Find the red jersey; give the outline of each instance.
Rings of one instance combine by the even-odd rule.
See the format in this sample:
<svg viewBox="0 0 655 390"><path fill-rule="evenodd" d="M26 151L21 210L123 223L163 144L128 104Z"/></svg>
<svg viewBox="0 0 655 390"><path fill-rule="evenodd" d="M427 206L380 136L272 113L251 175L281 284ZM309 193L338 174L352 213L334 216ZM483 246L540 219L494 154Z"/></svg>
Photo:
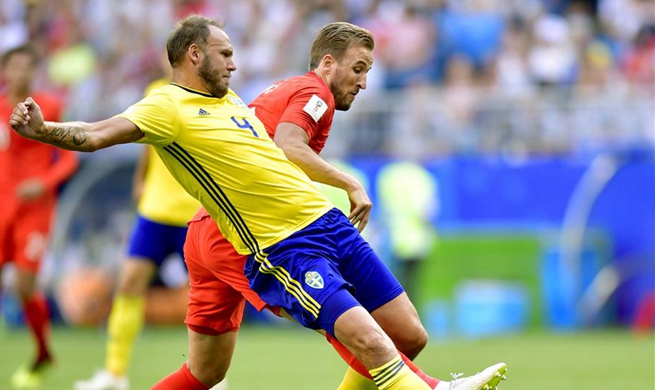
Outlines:
<svg viewBox="0 0 655 390"><path fill-rule="evenodd" d="M318 154L323 148L327 139L332 124L335 108L334 98L327 84L318 76L311 71L304 75L293 77L276 83L265 90L250 103L249 107L254 110L255 115L263 122L270 137L274 139L277 124L286 122L293 123L306 131L310 140L308 146Z"/></svg>
<svg viewBox="0 0 655 390"><path fill-rule="evenodd" d="M10 128L9 121L15 105L9 102L7 94L0 94L0 203L0 208L4 209L8 205L4 202L17 203L16 190L17 185L29 178L38 178L42 179L47 188L47 193L44 197L39 199L39 205L44 206L54 205L57 189L60 184L73 174L78 164L76 155L72 152L22 137ZM41 93L35 93L31 95L41 108L45 121L60 121L62 109L60 101L52 95Z"/></svg>

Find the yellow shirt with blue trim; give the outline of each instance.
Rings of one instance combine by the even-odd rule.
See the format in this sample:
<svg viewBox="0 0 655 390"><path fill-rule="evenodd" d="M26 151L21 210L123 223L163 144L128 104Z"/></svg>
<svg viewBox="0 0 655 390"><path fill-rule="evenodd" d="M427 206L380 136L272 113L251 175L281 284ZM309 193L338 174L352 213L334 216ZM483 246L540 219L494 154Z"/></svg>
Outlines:
<svg viewBox="0 0 655 390"><path fill-rule="evenodd" d="M154 149L149 152L143 186L143 191L139 200L137 207L139 214L149 220L165 225L172 226L185 227L187 223L200 208L200 203L195 199L175 180L162 161Z"/></svg>
<svg viewBox="0 0 655 390"><path fill-rule="evenodd" d="M288 160L267 134L264 126L231 89L222 99L175 84L157 89L118 116L126 118L138 126L145 136L140 142L152 145L168 169L182 186L205 207L226 237L240 254L257 253L302 229L334 207L330 202L312 183L303 171Z"/></svg>

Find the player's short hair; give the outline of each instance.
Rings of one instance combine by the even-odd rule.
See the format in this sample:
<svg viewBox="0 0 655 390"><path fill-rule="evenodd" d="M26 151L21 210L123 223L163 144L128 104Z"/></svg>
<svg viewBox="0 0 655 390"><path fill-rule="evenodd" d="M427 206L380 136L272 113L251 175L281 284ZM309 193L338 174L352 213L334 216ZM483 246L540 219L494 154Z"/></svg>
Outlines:
<svg viewBox="0 0 655 390"><path fill-rule="evenodd" d="M346 51L352 46L361 46L372 51L374 48L374 39L372 35L368 30L347 22L334 22L326 25L320 30L312 45L310 53L310 61L309 70L316 69L324 56L330 53L337 61L341 59Z"/></svg>
<svg viewBox="0 0 655 390"><path fill-rule="evenodd" d="M30 56L32 60L32 65L36 66L39 62L40 58L39 54L37 50L33 45L29 44L25 44L20 46L15 47L4 52L2 56L0 61L0 65L4 68L4 67L14 55L21 54L25 54Z"/></svg>
<svg viewBox="0 0 655 390"><path fill-rule="evenodd" d="M196 14L192 14L181 20L177 24L174 30L168 37L166 45L168 60L172 67L178 66L191 44L197 44L203 51L206 46L207 39L210 35L209 26L214 26L222 29L224 24L217 19L212 19Z"/></svg>

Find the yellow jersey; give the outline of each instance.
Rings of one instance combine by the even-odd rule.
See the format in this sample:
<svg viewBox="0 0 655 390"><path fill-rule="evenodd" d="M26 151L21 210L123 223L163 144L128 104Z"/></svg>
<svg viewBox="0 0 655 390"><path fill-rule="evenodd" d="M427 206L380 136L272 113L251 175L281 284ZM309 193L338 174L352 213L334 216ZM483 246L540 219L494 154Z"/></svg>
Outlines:
<svg viewBox="0 0 655 390"><path fill-rule="evenodd" d="M170 79L167 78L167 77L163 77L153 81L147 86L145 90L144 95L145 96L149 95L151 92L157 89L167 85L170 84Z"/></svg>
<svg viewBox="0 0 655 390"><path fill-rule="evenodd" d="M137 210L141 216L158 223L166 225L183 227L190 220L200 207L199 202L187 193L173 177L152 147L147 146L152 149L148 153L142 193L137 206ZM171 83L168 79L162 78L152 82L145 90L145 96L149 95L152 91Z"/></svg>
<svg viewBox="0 0 655 390"><path fill-rule="evenodd" d="M201 207L199 202L195 199L175 180L162 161L154 149L149 152L143 186L143 190L137 206L138 213L142 216L150 220L164 225L184 227L197 211Z"/></svg>
<svg viewBox="0 0 655 390"><path fill-rule="evenodd" d="M315 187L304 172L288 160L267 134L264 126L231 89L222 99L172 83L154 91L119 115L133 122L146 135L140 142L152 145L176 180L195 198L202 204L217 223L220 230L240 254L256 253L280 241L313 222L333 207L329 200Z"/></svg>

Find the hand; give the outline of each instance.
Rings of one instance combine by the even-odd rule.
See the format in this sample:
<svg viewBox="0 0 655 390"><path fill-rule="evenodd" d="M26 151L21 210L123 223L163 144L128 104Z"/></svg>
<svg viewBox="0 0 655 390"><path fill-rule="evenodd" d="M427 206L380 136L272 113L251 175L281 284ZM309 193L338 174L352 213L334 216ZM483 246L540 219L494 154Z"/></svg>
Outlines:
<svg viewBox="0 0 655 390"><path fill-rule="evenodd" d="M30 201L38 198L42 196L46 191L46 187L43 182L39 179L35 178L31 178L24 181L19 184L16 189L16 195L20 200L25 201Z"/></svg>
<svg viewBox="0 0 655 390"><path fill-rule="evenodd" d="M351 206L351 211L348 217L351 222L357 227L361 233L367 225L372 207L372 203L363 187L360 185L357 187L347 191Z"/></svg>
<svg viewBox="0 0 655 390"><path fill-rule="evenodd" d="M12 113L9 123L12 128L22 136L32 139L37 139L46 134L46 130L42 114L41 109L31 97L28 97L25 101L17 104Z"/></svg>

